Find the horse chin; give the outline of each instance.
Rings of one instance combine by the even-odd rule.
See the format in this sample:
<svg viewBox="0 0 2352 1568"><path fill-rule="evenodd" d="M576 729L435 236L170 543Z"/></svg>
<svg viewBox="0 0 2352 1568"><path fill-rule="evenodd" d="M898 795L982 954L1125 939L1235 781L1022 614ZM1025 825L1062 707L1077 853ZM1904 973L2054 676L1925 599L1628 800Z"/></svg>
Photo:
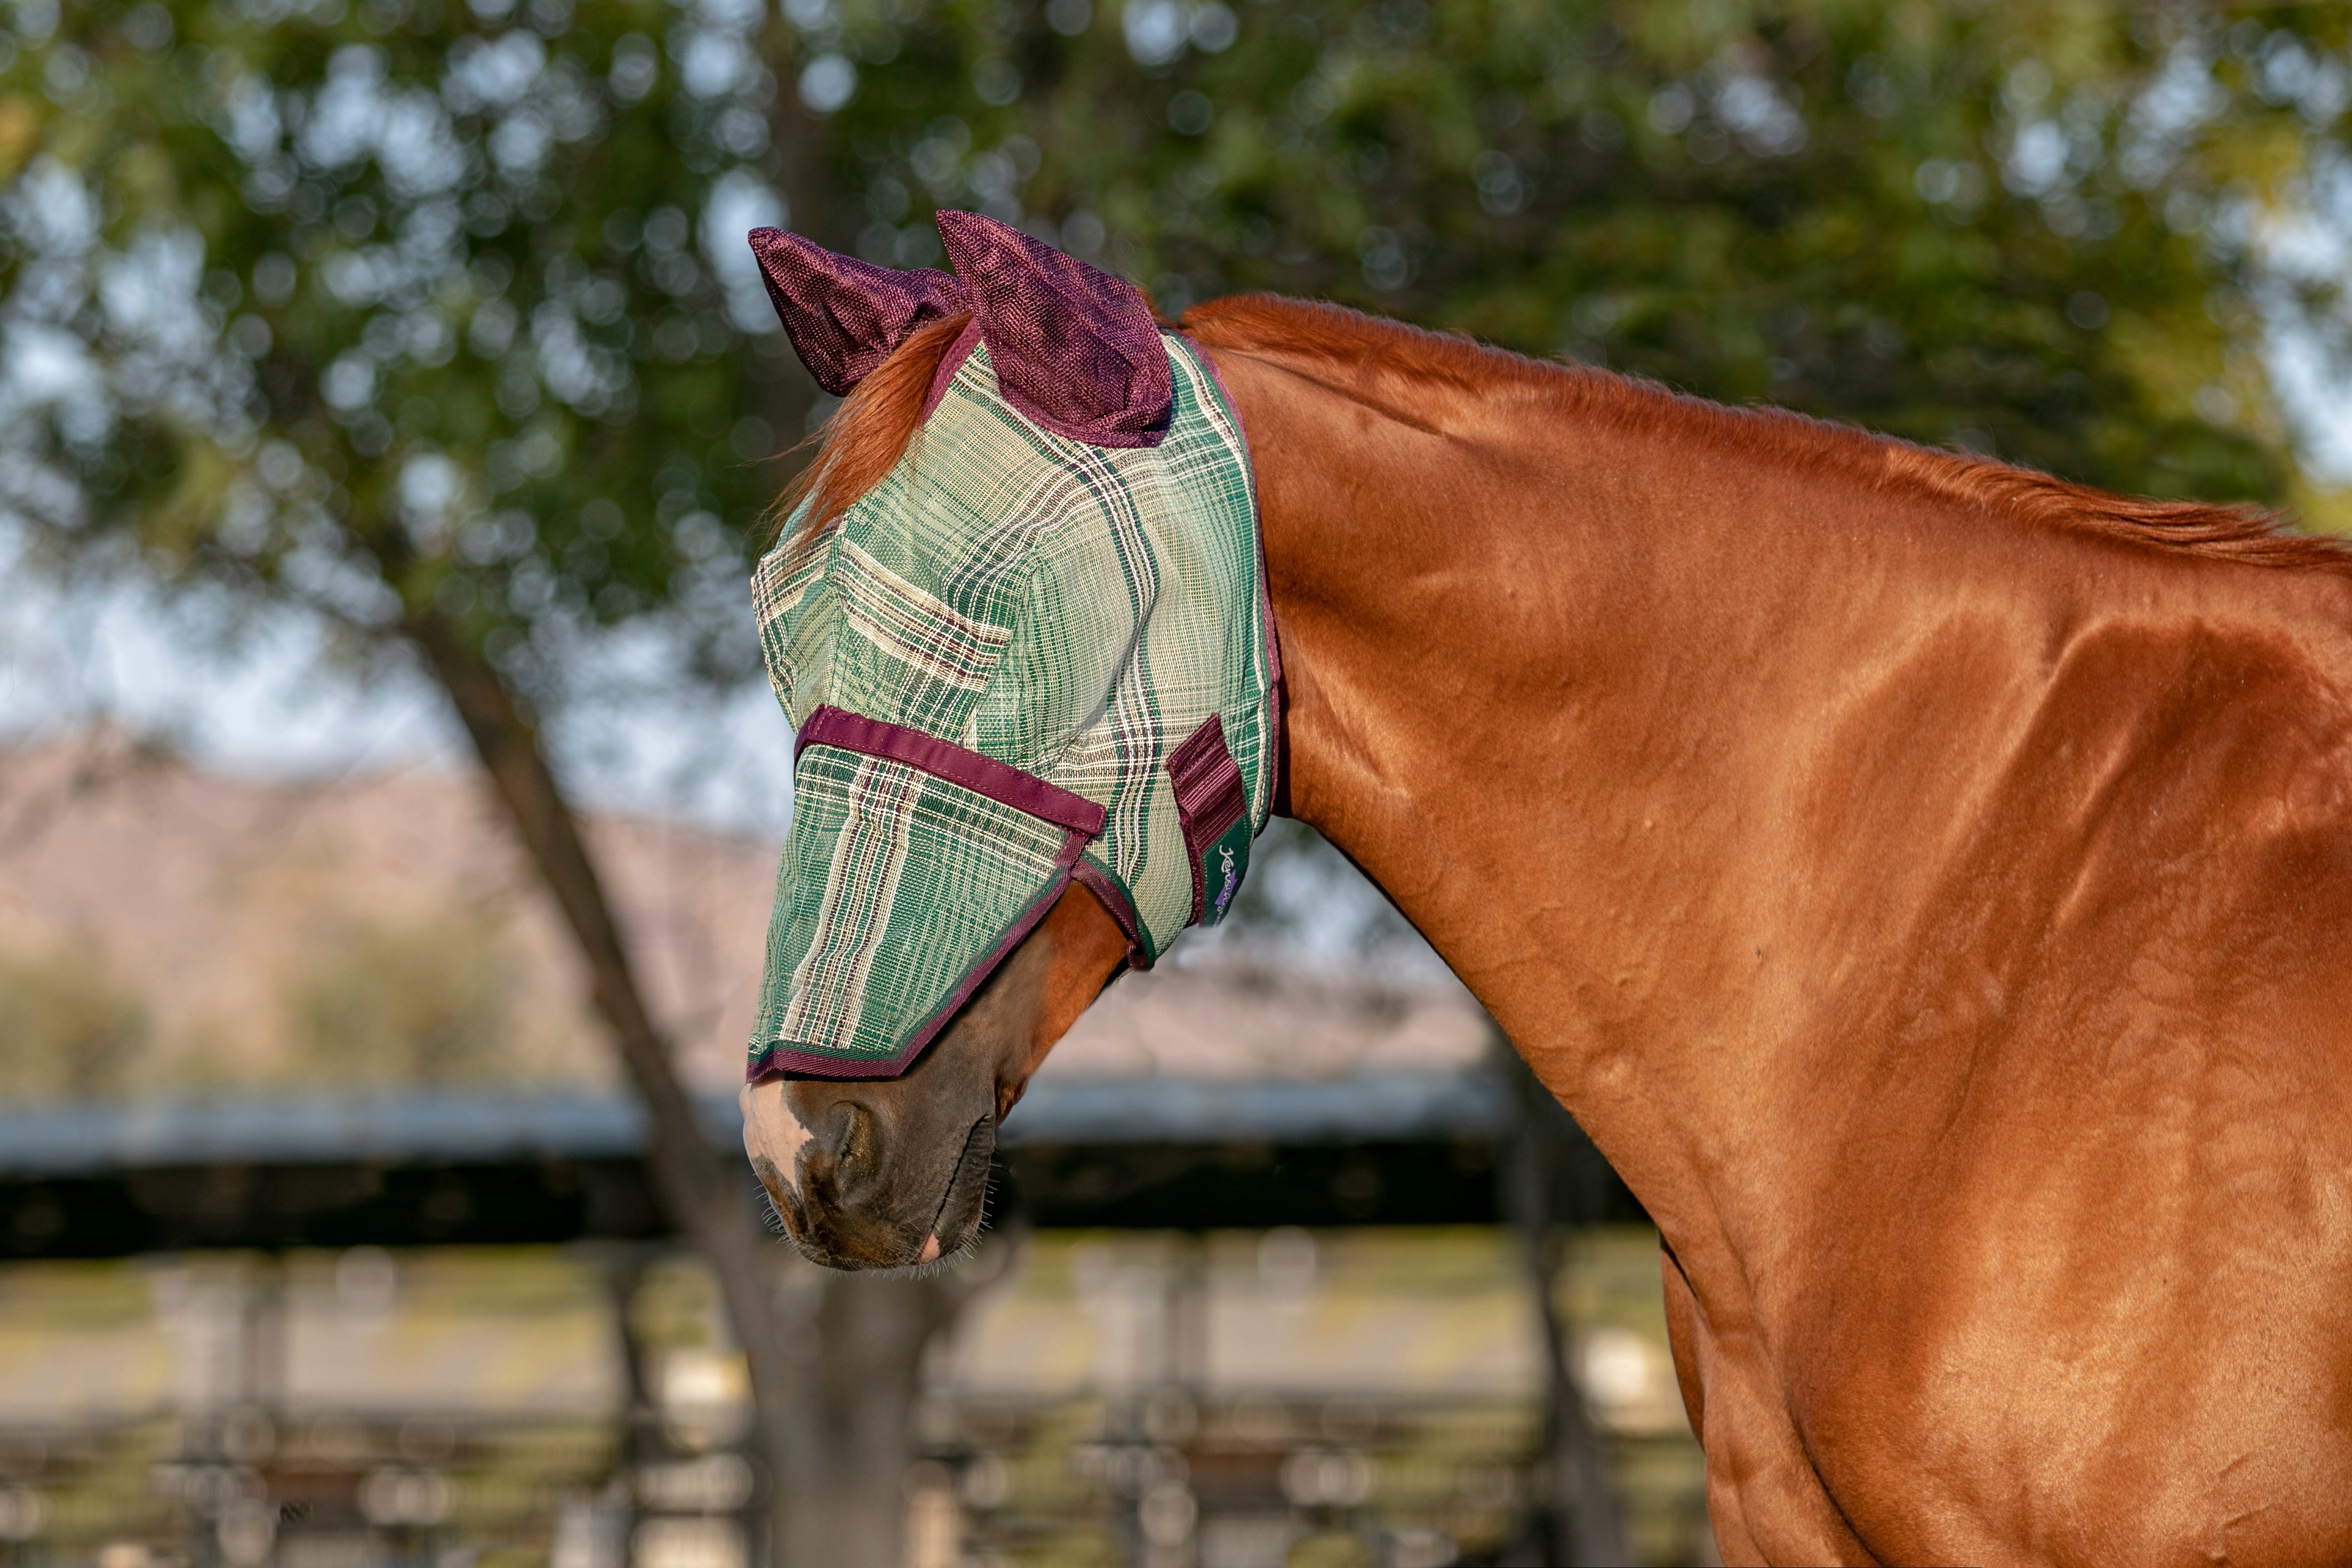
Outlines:
<svg viewBox="0 0 2352 1568"><path fill-rule="evenodd" d="M805 1215L805 1209L795 1204L789 1208L779 1205L784 1237L805 1259L831 1269L847 1272L885 1272L911 1268L940 1256L936 1242L929 1237L917 1237L906 1226L859 1226L851 1231L847 1227L813 1226L791 1218L793 1209Z"/></svg>

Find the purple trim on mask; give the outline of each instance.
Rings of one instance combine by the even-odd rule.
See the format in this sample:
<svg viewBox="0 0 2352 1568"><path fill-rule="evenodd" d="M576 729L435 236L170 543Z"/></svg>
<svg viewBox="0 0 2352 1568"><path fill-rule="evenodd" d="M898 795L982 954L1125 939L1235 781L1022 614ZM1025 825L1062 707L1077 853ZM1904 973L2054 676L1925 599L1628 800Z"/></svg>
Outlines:
<svg viewBox="0 0 2352 1568"><path fill-rule="evenodd" d="M1093 862L1082 858L1073 867L1072 880L1092 891L1129 939L1128 966L1134 970L1150 970L1154 963L1146 934L1126 887Z"/></svg>
<svg viewBox="0 0 2352 1568"><path fill-rule="evenodd" d="M1290 816L1286 683L1282 661L1278 631L1271 603L1270 584L1266 569L1262 521L1257 514L1258 489L1252 447L1239 413L1213 358L1193 340L1180 333L1206 370L1237 436L1251 473L1251 497L1258 569L1261 631L1269 673L1268 695L1274 740L1269 761L1273 774L1268 797L1271 814Z"/></svg>
<svg viewBox="0 0 2352 1568"><path fill-rule="evenodd" d="M952 276L929 268L897 270L832 253L800 237L773 227L751 230L749 238L772 301L803 363L825 392L843 397L919 327L968 308L963 288Z"/></svg>
<svg viewBox="0 0 2352 1568"><path fill-rule="evenodd" d="M1269 814L1288 817L1292 816L1289 793L1290 776L1289 737L1287 728L1287 688L1280 657L1278 633L1269 595L1262 588L1261 598L1263 630L1271 673L1268 693L1274 737L1271 758L1273 775L1269 799Z"/></svg>
<svg viewBox="0 0 2352 1568"><path fill-rule="evenodd" d="M1040 426L1078 442L1107 447L1150 447L1165 437L1173 406L1172 376L1158 326L1139 289L1003 224L975 213L947 210L935 214L936 226L987 342L1001 390L1008 402Z"/></svg>
<svg viewBox="0 0 2352 1568"><path fill-rule="evenodd" d="M1073 879L1068 865L1057 863L1056 873L1039 896L1024 908L996 942L971 965L943 1003L887 1057L852 1058L799 1051L777 1044L762 1053L747 1070L747 1081L754 1084L773 1077L791 1076L835 1080L891 1079L902 1076L1006 957L1018 947L1052 910Z"/></svg>
<svg viewBox="0 0 2352 1568"><path fill-rule="evenodd" d="M1171 427L1166 415L1159 425L1128 438L1108 438L1098 426L1065 420L1030 399L1019 387L1005 384L1000 377L1000 389L1008 403L1034 425L1053 434L1081 444L1108 448L1150 448L1161 443Z"/></svg>
<svg viewBox="0 0 2352 1568"><path fill-rule="evenodd" d="M1101 833L1108 816L1105 806L992 758L921 731L823 704L810 713L796 737L794 761L812 743L896 761L1081 836L1079 847Z"/></svg>
<svg viewBox="0 0 2352 1568"><path fill-rule="evenodd" d="M954 341L936 371L923 405L921 417L927 421L943 398L956 374L982 339L978 317L974 315Z"/></svg>

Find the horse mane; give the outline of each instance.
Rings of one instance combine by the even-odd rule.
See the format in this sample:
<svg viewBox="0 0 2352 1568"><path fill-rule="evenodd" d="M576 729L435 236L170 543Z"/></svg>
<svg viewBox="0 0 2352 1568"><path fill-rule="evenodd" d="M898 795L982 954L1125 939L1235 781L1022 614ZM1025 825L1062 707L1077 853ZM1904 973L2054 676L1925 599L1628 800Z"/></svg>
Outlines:
<svg viewBox="0 0 2352 1568"><path fill-rule="evenodd" d="M2126 497L1981 457L1938 450L1779 408L1735 408L1675 393L1654 382L1590 367L1544 362L1336 306L1263 295L1239 295L1206 302L1184 312L1179 327L1208 348L1323 361L1396 391L1399 410L1410 410L1412 392L1435 384L1478 399L1517 398L1558 415L1650 430L1669 420L1708 443L1801 468L1831 468L1871 487L1965 505L2021 521L2165 551L2272 566L2319 567L2352 573L2352 550L2332 539L2287 532L2282 515L2258 507ZM765 542L772 543L793 511L814 497L797 538L817 535L895 466L920 425L929 392L940 363L970 319L960 314L919 329L855 388L817 436L818 450L772 510Z"/></svg>
<svg viewBox="0 0 2352 1568"><path fill-rule="evenodd" d="M1652 429L1669 422L1703 441L1800 468L1831 468L1872 487L1968 505L2013 520L2167 551L2275 566L2311 566L2352 572L2352 551L2336 540L2284 531L2288 520L2261 507L2123 497L1987 458L1938 450L1772 406L1736 408L1675 393L1657 383L1594 368L1548 363L1331 305L1244 294L1206 302L1183 315L1181 328L1208 348L1324 361L1350 370L1358 380L1408 395L1411 387L1435 384L1479 398L1514 397L1580 420Z"/></svg>

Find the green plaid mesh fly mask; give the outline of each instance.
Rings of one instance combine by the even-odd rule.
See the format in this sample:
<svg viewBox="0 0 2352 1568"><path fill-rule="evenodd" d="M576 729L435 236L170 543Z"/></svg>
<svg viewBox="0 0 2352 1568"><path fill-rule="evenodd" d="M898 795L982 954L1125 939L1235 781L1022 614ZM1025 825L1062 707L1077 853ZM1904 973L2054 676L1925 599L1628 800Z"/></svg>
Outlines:
<svg viewBox="0 0 2352 1568"><path fill-rule="evenodd" d="M1167 413L1150 445L1100 445L1050 429L1009 395L981 318L949 353L930 411L895 468L835 521L805 540L796 513L752 577L766 668L796 734L794 815L782 859L748 1076L887 1077L901 1073L1075 879L1092 889L1128 931L1131 964L1148 968L1187 925L1221 921L1246 872L1251 841L1272 812L1280 740L1279 663L1266 604L1251 469L1239 425L1204 357L1179 333L1150 334L1167 363Z"/></svg>

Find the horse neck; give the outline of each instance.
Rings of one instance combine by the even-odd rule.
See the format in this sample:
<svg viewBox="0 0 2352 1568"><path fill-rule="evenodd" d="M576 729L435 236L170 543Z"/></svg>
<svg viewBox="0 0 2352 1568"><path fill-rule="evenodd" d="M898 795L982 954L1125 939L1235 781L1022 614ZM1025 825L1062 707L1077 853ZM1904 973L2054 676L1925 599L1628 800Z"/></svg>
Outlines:
<svg viewBox="0 0 2352 1568"><path fill-rule="evenodd" d="M1761 945L1750 916L1692 907L1718 899L1742 817L1756 804L1762 762L1731 742L1733 731L1769 731L1770 717L1734 723L1766 693L1753 666L1791 603L1824 589L1800 562L1751 547L1734 552L1715 517L1737 511L1629 431L1571 428L1515 396L1486 405L1441 389L1418 410L1393 410L1319 380L1315 368L1227 353L1221 362L1256 457L1269 585L1286 662L1290 808L1357 861L1454 966L1558 1092L1583 1110L1603 1048L1670 995L1689 1006L1693 939L1707 949Z"/></svg>
<svg viewBox="0 0 2352 1568"><path fill-rule="evenodd" d="M1909 973L2016 802L2012 760L2048 699L2055 654L2109 596L2144 592L2158 566L2109 548L2087 573L2079 552L2100 548L1921 494L1890 493L1760 448L1692 449L1689 432L1591 411L1515 383L1488 395L1441 384L1409 401L1369 370L1231 350L1217 356L1255 454L1271 597L1287 665L1290 807L1352 858L1432 942L1656 1214L1719 1200L1693 1162L1769 1163L1763 1100L1874 1069L1830 1015ZM2215 609L2251 574L2210 570L2170 586Z"/></svg>

